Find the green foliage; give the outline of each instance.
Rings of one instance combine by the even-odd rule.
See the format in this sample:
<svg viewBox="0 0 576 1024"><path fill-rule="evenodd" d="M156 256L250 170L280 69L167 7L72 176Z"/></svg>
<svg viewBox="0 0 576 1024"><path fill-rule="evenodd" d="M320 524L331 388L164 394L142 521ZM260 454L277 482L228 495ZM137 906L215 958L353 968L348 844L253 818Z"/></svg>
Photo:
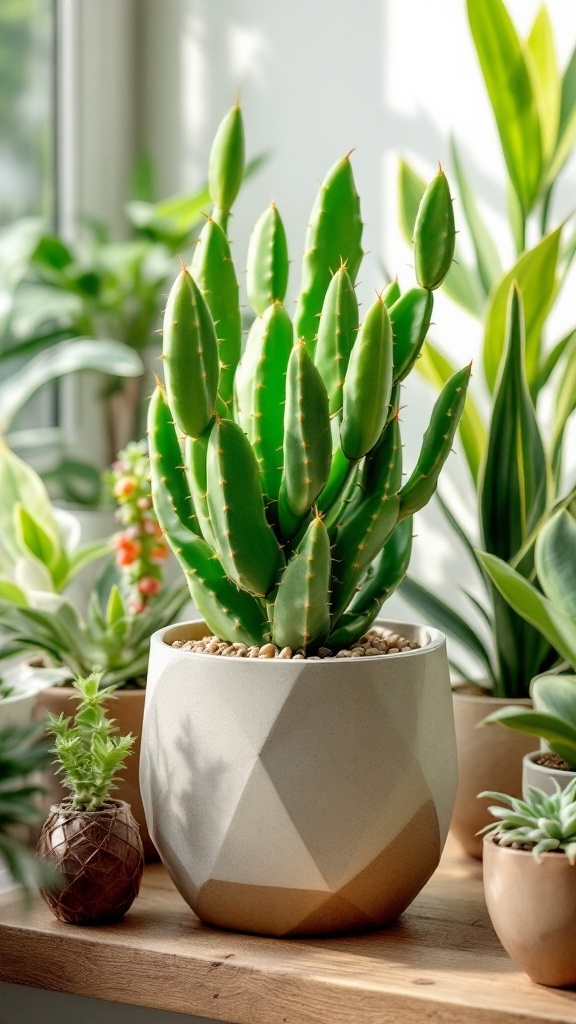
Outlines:
<svg viewBox="0 0 576 1024"><path fill-rule="evenodd" d="M29 826L37 822L40 817L36 799L41 790L28 778L46 767L51 759L47 743L40 740L44 734L43 725L29 727L6 726L0 729L0 855L14 881L22 885L28 894L35 883L47 882L46 872L28 849L21 844L14 834L15 829Z"/></svg>
<svg viewBox="0 0 576 1024"><path fill-rule="evenodd" d="M364 633L406 573L411 547L411 515L433 495L463 408L471 367L456 372L448 381L435 408L415 471L403 489L399 416L400 382L409 373L423 346L433 306L432 292L450 268L455 234L448 183L441 173L424 193L417 234L421 287L401 295L397 283L378 297L360 325L354 283L362 257L360 204L348 155L335 164L323 181L310 218L294 326L282 304L287 280L287 249L279 213L273 206L258 220L249 248L249 292L257 315L236 373L231 359L234 402L228 403L230 375L223 386L220 324L214 324L216 294L223 288L229 317L238 291L230 286L234 269L216 259L210 269L211 286L203 294L200 262L182 271L169 297L164 328L165 389L159 384L150 404L149 425L153 500L158 519L183 568L194 600L210 629L226 640L257 644L270 637L279 645L312 652L325 642L350 643ZM218 145L221 180L239 180L221 161L237 158ZM182 456L178 431L186 434Z"/></svg>
<svg viewBox="0 0 576 1024"><path fill-rule="evenodd" d="M572 866L576 865L576 780L572 780L563 791L555 782L555 792L550 796L533 787L528 787L526 798L522 800L501 793L488 791L480 793L479 797L497 800L505 806L493 806L488 809L498 821L485 827L481 832L492 836L499 846L511 846L515 844L532 847L532 854L537 861L543 853L556 851L565 854Z"/></svg>
<svg viewBox="0 0 576 1024"><path fill-rule="evenodd" d="M526 41L519 37L502 0L466 0L470 28L495 119L509 179L508 194L509 229L518 251L514 264L507 269L477 204L464 157L452 139L451 158L474 261L470 262L458 248L455 253L460 277L454 288L453 267L442 289L470 314L482 319L481 380L477 381L460 420L459 435L477 497L478 521L476 543L480 538L487 551L505 559L528 580L534 577L533 541L538 524L555 510L562 494L563 446L567 425L576 410L574 327L554 344L546 344L546 330L558 293L573 260L574 246L560 244L565 222L548 231L552 200L563 164L576 143L576 48L563 75L559 70L550 20L545 7L540 8ZM491 635L486 666L486 647L470 641L469 612L460 610L461 595L454 599L448 617L444 603L420 584L409 582L403 594L438 624L451 622L450 634L464 644L490 679L495 696L525 697L530 679L550 668L555 656L552 646L503 599L480 568L478 583L485 593L481 601L482 615ZM401 224L409 242L415 231L416 206L425 185L417 173L403 160L399 170ZM436 388L442 388L455 368L437 346L428 343L415 367ZM470 554L472 546L468 533L448 506L441 504L449 525ZM552 431L543 432L541 406L554 408ZM526 249L527 228L533 244ZM489 403L488 419L481 410Z"/></svg>
<svg viewBox="0 0 576 1024"><path fill-rule="evenodd" d="M56 755L57 770L62 776L63 785L72 793L72 809L79 811L98 811L116 787L115 778L121 769L136 740L131 734L121 737L113 719L107 718L104 704L112 699L114 687L101 687L101 674L95 673L86 678L79 678L74 681L72 696L78 696L78 705L73 717L49 715L48 731L56 740L51 752Z"/></svg>

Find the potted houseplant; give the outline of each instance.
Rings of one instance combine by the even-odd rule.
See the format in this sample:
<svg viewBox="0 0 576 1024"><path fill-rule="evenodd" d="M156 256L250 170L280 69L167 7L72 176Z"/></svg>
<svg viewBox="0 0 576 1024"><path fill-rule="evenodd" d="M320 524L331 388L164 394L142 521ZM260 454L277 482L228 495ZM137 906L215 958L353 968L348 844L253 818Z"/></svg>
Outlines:
<svg viewBox="0 0 576 1024"><path fill-rule="evenodd" d="M486 903L493 926L503 946L517 965L539 984L561 987L576 985L576 778L562 791L556 784L551 795L529 786L523 800L498 793L482 793L482 797L499 801L499 806L489 808L498 821L485 829L483 867Z"/></svg>
<svg viewBox="0 0 576 1024"><path fill-rule="evenodd" d="M108 923L122 918L138 895L144 864L143 850L138 826L127 803L110 796L116 787L115 780L134 744L134 737L120 734L112 719L106 718L105 705L113 696L111 688L101 687L99 674L75 681L74 686L79 698L74 718L51 716L49 729L55 738L54 751L65 786L72 796L52 808L40 834L36 853L40 862L61 876L59 885L41 886L41 893L56 917L65 923L84 924Z"/></svg>
<svg viewBox="0 0 576 1024"><path fill-rule="evenodd" d="M472 597L458 589L447 602L417 580L409 577L400 592L420 613L449 635L451 659L463 679L478 678L455 688L454 700L460 775L452 829L469 854L481 856L482 845L475 833L488 821L485 803L473 799L480 789L495 789L521 795L521 759L530 749L528 737L496 727L485 731L475 727L487 714L517 701L520 708L530 705L530 680L549 669L556 655L542 635L503 600L480 565L474 550L478 545L513 565L529 580L534 568L529 542L538 523L559 501L565 429L574 408L576 333L572 321L558 338L551 337L548 320L576 253L575 246L561 237L571 210L559 211L556 223L551 220L563 167L574 147L575 99L571 86L576 60L574 52L562 73L558 65L551 23L545 7L540 8L526 40L520 39L502 0L468 0L467 9L472 36L485 81L509 177L508 200L502 195L501 206L508 208L510 233L516 249L515 263L507 265L487 226L456 142L452 144L452 160L464 222L474 256L474 266L460 250L443 289L482 324L481 369L470 392L458 432L477 505L477 526L474 533L443 494L440 502L458 551L465 554L475 574ZM514 387L518 366L507 345L506 308L513 281L519 286L525 317L522 387ZM400 202L404 231L410 240L424 181L403 161L400 173ZM441 387L454 369L442 350L429 343L416 367L434 387ZM461 668L453 641L465 649L476 668ZM548 410L553 409L552 427L546 435L539 424L549 423ZM516 445L523 428L528 430L523 444Z"/></svg>
<svg viewBox="0 0 576 1024"><path fill-rule="evenodd" d="M529 753L524 756L524 790L528 786L538 787L549 793L554 792L555 782L563 789L576 777L576 520L567 508L557 512L540 530L535 545L535 567L543 593L504 562L487 554L480 555L483 565L499 592L515 611L533 625L553 645L563 660L557 671L537 677L532 684L533 710L505 707L491 714L482 724L487 725L499 723L528 736L536 736L545 741L548 749ZM566 667L572 671L568 674L560 671Z"/></svg>
<svg viewBox="0 0 576 1024"><path fill-rule="evenodd" d="M283 306L288 276L287 240L275 205L259 219L248 250L248 292L256 316L240 365L238 289L225 228L241 179L241 123L238 110L222 127L213 145L209 185L215 209L204 229L190 271L184 266L168 298L164 324L165 388L158 384L149 412L152 494L158 519L185 572L195 604L205 621L169 627L152 636L141 758L141 788L151 836L180 892L203 921L240 930L279 935L331 933L377 927L398 917L436 868L449 824L456 778L449 681L443 634L417 626L381 623L371 632L382 603L403 578L409 560L413 515L432 497L463 407L470 367L454 374L434 408L416 468L402 485L399 390L424 344L436 289L450 266L454 243L453 202L441 170L423 197L415 232L416 287L401 294L397 282L378 297L359 325L354 283L362 258L360 206L348 155L330 169L311 214L294 325Z"/></svg>

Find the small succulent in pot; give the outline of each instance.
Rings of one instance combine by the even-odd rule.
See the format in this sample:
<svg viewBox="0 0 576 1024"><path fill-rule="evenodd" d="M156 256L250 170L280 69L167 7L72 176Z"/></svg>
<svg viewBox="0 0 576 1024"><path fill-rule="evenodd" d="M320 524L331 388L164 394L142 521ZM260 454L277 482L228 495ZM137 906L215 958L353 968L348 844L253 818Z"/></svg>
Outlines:
<svg viewBox="0 0 576 1024"><path fill-rule="evenodd" d="M99 675L95 673L87 678L76 680L74 686L80 698L74 718L50 716L49 729L55 739L54 751L64 783L72 796L52 808L39 838L37 853L40 860L59 873L64 882L63 886L42 888L41 893L56 917L66 923L87 924L107 923L118 920L128 911L138 893L144 864L143 850L138 827L127 803L111 798L117 773L121 770L134 742L132 735L120 736L113 720L106 717L102 706L111 696L112 687L101 688Z"/></svg>
<svg viewBox="0 0 576 1024"><path fill-rule="evenodd" d="M498 800L500 805L491 807L490 811L499 820L484 829L484 885L487 907L494 928L503 946L517 965L537 983L561 987L576 985L576 779L563 790L556 784L554 793L549 795L534 787L528 787L524 801L501 793L487 792L479 795Z"/></svg>

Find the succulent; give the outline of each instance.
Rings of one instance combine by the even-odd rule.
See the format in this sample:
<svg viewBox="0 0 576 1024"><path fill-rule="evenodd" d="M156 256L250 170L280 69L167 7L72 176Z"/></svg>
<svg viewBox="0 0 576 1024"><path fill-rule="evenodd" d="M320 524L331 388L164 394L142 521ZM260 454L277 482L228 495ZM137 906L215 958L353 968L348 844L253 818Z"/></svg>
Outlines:
<svg viewBox="0 0 576 1024"><path fill-rule="evenodd" d="M535 566L543 593L506 563L494 556L480 553L479 557L485 570L502 597L518 615L525 619L549 641L572 670L570 674L548 673L535 678L530 689L535 708L505 707L487 717L482 724L500 723L515 730L539 737L547 742L551 750L564 759L572 769L576 769L576 520L567 508L554 514L539 530L535 546Z"/></svg>
<svg viewBox="0 0 576 1024"><path fill-rule="evenodd" d="M47 882L46 870L35 861L30 851L22 845L15 830L32 825L40 818L36 797L41 791L29 777L48 766L50 758L48 744L41 739L44 734L43 725L25 726L12 725L0 728L0 860L4 862L14 881L24 886L28 892L35 881Z"/></svg>
<svg viewBox="0 0 576 1024"><path fill-rule="evenodd" d="M532 853L537 861L542 853L557 851L565 854L572 866L576 865L576 778L563 791L555 781L555 792L549 796L535 787L528 787L525 799L514 798L505 794L488 791L480 793L478 797L497 800L505 806L490 806L489 811L498 821L485 827L481 832L491 835L500 846L532 847Z"/></svg>
<svg viewBox="0 0 576 1024"><path fill-rule="evenodd" d="M51 666L64 668L69 679L79 676L87 676L95 670L102 670L104 685L119 685L144 686L149 654L149 639L151 634L176 616L188 599L187 588L179 582L165 587L157 597L138 614L131 613L116 583L108 589L102 585L102 593L95 589L90 598L86 621L82 619L74 606L61 595L44 594L36 606L0 599L0 620L2 624L2 638L12 651L29 651L45 655Z"/></svg>
<svg viewBox="0 0 576 1024"><path fill-rule="evenodd" d="M72 809L79 811L92 811L100 809L116 787L115 776L122 769L135 741L133 735L119 736L113 720L106 717L103 704L113 698L114 687L101 687L101 673L94 673L87 678L74 679L72 695L80 697L73 717L49 715L47 730L55 739L55 745L50 752L56 754L57 770L63 777L63 785L72 793Z"/></svg>
<svg viewBox="0 0 576 1024"><path fill-rule="evenodd" d="M324 643L346 646L364 633L405 574L411 551L412 517L433 495L464 406L471 367L453 373L436 402L415 468L403 485L399 409L401 384L421 352L431 318L434 292L451 266L455 234L450 188L441 169L426 191L419 208L414 239L417 286L401 294L397 281L377 296L360 324L354 286L362 258L360 205L348 154L334 165L322 183L309 221L294 325L283 304L288 280L288 254L285 232L275 204L258 221L249 246L247 282L255 317L241 359L238 285L224 226L242 178L242 168L230 164L240 158L240 109L236 106L220 127L210 161L210 189L216 213L204 227L191 268L183 267L168 297L163 327L165 388L159 382L148 411L153 500L158 520L184 571L194 602L212 631L226 641L256 644L272 639L278 645L311 653Z"/></svg>

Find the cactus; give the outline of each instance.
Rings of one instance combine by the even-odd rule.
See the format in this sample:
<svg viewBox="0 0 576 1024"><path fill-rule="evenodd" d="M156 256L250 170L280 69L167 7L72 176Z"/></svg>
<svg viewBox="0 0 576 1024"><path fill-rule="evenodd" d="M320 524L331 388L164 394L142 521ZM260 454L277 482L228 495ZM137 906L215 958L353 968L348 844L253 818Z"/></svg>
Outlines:
<svg viewBox="0 0 576 1024"><path fill-rule="evenodd" d="M416 467L402 487L402 449L399 415L400 389L424 343L432 312L433 293L452 264L454 223L449 186L441 170L424 195L414 235L418 286L402 293L396 280L383 289L359 325L354 283L362 259L360 205L348 155L336 164L323 182L310 219L294 326L283 304L288 279L288 254L284 227L274 203L257 221L248 252L248 295L256 314L242 358L237 362L238 292L224 229L241 174L231 163L243 160L241 113L237 105L219 130L211 163L215 209L190 270L183 268L169 296L164 326L165 387L159 383L148 412L153 496L157 517L183 568L195 602L211 629L224 640L258 644L266 640L310 654L327 642L332 648L353 643L370 627L385 600L404 578L410 559L413 515L432 497L463 409L471 367L459 371L447 382L434 409Z"/></svg>

